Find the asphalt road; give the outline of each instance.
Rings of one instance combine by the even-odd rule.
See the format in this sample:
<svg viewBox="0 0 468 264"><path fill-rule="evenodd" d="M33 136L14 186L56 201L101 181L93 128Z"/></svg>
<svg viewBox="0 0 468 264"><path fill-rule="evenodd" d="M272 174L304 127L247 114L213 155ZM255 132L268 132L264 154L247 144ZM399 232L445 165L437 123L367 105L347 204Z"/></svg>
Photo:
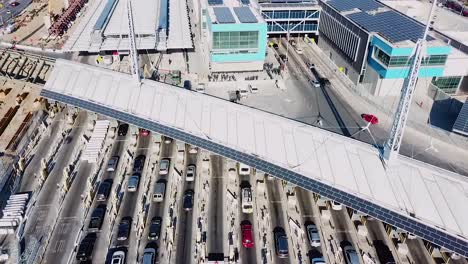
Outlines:
<svg viewBox="0 0 468 264"><path fill-rule="evenodd" d="M308 251L314 249L320 252L324 252L324 242L327 240L323 238L321 230L320 222L316 221L320 215L315 215L312 208L313 205L314 201L311 193L301 188L295 187L295 192L297 200L302 212L302 223L300 223L303 229L305 236ZM309 240L307 234L306 223L311 222L315 224L319 231L320 236L322 241L321 242L321 246L317 247L312 247Z"/></svg>
<svg viewBox="0 0 468 264"><path fill-rule="evenodd" d="M31 0L14 0L8 1L2 0L1 3L3 4L3 8L0 9L0 26L5 25L6 25L9 20L15 17L25 9L31 2ZM17 2L20 4L19 5L15 7L9 4L13 2Z"/></svg>
<svg viewBox="0 0 468 264"><path fill-rule="evenodd" d="M282 190L278 186L282 183L275 178L266 182L269 202L269 208L272 232L278 227L284 229L286 232L287 224L286 219L284 219L283 212L286 208L283 208L280 193ZM272 255L274 264L280 264L291 263L290 259L292 251L291 250L291 239L288 237L289 258L279 258L274 247L275 240L274 239L274 235L272 235L273 239L272 240Z"/></svg>
<svg viewBox="0 0 468 264"><path fill-rule="evenodd" d="M108 237L109 229L108 224L109 226L109 214L110 213L106 212L101 230L98 234L96 239L94 248L92 258L96 263L103 263L106 257L106 252L109 245ZM105 204L107 205L107 210L109 210L112 198L115 197L111 192L106 202L99 202L95 199L92 204L84 227L85 232L80 236L83 238L86 236L89 222L93 211L98 205ZM125 142L126 137L118 136L114 144L110 157L118 155L121 159L124 150ZM101 182L107 179L114 179L117 174L117 171L107 172L104 167L104 171L101 177ZM112 190L116 189L115 188L115 182L113 182ZM120 159L119 163L123 161ZM104 164L107 165L106 161Z"/></svg>
<svg viewBox="0 0 468 264"><path fill-rule="evenodd" d="M411 256L414 263L434 263L432 258L430 256L421 239L417 238L415 239L406 239L406 243L408 247L409 253Z"/></svg>
<svg viewBox="0 0 468 264"><path fill-rule="evenodd" d="M46 133L42 134L40 141L37 146L28 164L22 177L20 185L19 192L32 192L36 187L37 177L41 177L38 168L41 168L41 159L46 156L50 148L53 141L56 137L59 131L59 126L63 117L63 112L61 112L56 115Z"/></svg>
<svg viewBox="0 0 468 264"><path fill-rule="evenodd" d="M244 175L238 175L240 184L237 192L239 195L238 201L240 202L239 207L239 222L242 224L243 221L247 221L251 223L254 229L254 224L256 212L255 211L256 207L254 205L254 212L250 214L246 214L242 212L242 198L241 187L248 186L252 188L252 195L255 196L257 192L253 188L255 179L254 178L253 170L251 170L251 175L248 176ZM240 257L241 263L249 264L252 263L256 263L257 261L256 251L255 247L260 245L260 241L254 241L255 244L253 248L244 248L242 245L242 233L238 234L240 241ZM257 231L253 230L253 235ZM255 240L255 235L253 237Z"/></svg>
<svg viewBox="0 0 468 264"><path fill-rule="evenodd" d="M136 253L137 249L134 248L136 233L136 221L135 212L138 205L138 195L141 190L142 192L142 185L144 181L145 170L147 169L146 164L149 158L150 157L146 156L145 166L141 175L138 188L136 192L128 192L127 189L128 179L131 175L126 175L122 188L124 188L124 193L123 200L121 204L117 218L114 225L114 233L113 240L111 243L112 247L129 247L127 258L128 262L129 261L134 258L130 254L131 252ZM117 236L118 226L120 222L123 217L131 217L132 221L129 239L122 241L117 240ZM135 152L134 159L140 155L146 155L150 141L151 136L144 137L140 136L138 140L138 144L137 149ZM131 165L133 169L133 161Z"/></svg>
<svg viewBox="0 0 468 264"><path fill-rule="evenodd" d="M226 239L223 239L223 231L224 203L223 176L223 157L215 155L210 155L211 167L211 190L209 198L208 212L207 235L207 253L221 253L225 254L223 245Z"/></svg>
<svg viewBox="0 0 468 264"><path fill-rule="evenodd" d="M84 124L86 124L87 116L86 112L81 112L76 119L74 127L70 133L68 138L57 153L55 163L51 171L42 188L32 212L26 225L24 233L24 239L27 247L28 240L34 237L39 238L46 234L53 224L57 216L59 210L58 206L60 193L57 188L61 184L63 176L63 169L68 163L75 148L80 140Z"/></svg>
<svg viewBox="0 0 468 264"><path fill-rule="evenodd" d="M171 162L171 168L168 175L164 176L159 175L159 165L155 170L155 171L152 175L154 178L151 182L149 193L149 199L152 199L153 189L156 183L160 179L166 179L166 190L165 197L163 202L158 203L151 201L149 207L145 227L141 238L140 239L140 256L142 256L145 248L150 241L148 239L149 230L151 223L152 218L158 216L162 218L163 222L162 227L166 226L165 222L167 219L164 215L165 208L172 195L170 192L170 187L168 184L168 177L172 177L171 172L173 172L174 161L173 157L174 147L174 140L169 144L164 144L164 142L161 143L160 157L159 164L162 158L170 158ZM156 242L158 249L160 246L166 230L163 228L161 228L161 233L158 240Z"/></svg>
<svg viewBox="0 0 468 264"><path fill-rule="evenodd" d="M182 264L186 264L191 263L192 257L192 240L193 218L193 209L186 212L183 208L183 199L184 193L182 193L180 204L179 217L177 221L178 234L177 241L177 252L176 263ZM187 165L193 164L197 164L197 154L192 154L188 153L188 148L186 148L186 160L184 172L182 180L184 185L183 190L192 190L196 193L195 187L198 180L197 175L194 182L187 182L185 179L185 174ZM194 200L196 194L194 192Z"/></svg>
<svg viewBox="0 0 468 264"><path fill-rule="evenodd" d="M73 251L75 241L81 228L82 215L84 207L83 204L82 195L84 197L88 179L95 165L84 161L86 162L81 162L79 169L70 189L67 194L56 226L53 232L44 258L43 263L66 263Z"/></svg>

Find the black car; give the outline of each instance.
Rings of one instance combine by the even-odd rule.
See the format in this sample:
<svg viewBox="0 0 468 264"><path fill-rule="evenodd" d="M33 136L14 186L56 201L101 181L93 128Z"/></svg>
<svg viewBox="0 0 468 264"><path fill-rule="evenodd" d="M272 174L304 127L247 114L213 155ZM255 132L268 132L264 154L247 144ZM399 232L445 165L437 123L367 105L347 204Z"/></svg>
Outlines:
<svg viewBox="0 0 468 264"><path fill-rule="evenodd" d="M109 196L113 181L110 179L106 179L108 180L103 181L99 186L96 199L98 202L102 202L107 200L108 196Z"/></svg>
<svg viewBox="0 0 468 264"><path fill-rule="evenodd" d="M194 191L192 190L186 190L183 197L183 206L184 210L188 211L192 210L194 201Z"/></svg>
<svg viewBox="0 0 468 264"><path fill-rule="evenodd" d="M279 48L278 44L276 43L275 43L272 45L275 50L278 50Z"/></svg>
<svg viewBox="0 0 468 264"><path fill-rule="evenodd" d="M121 136L126 136L127 132L128 132L129 126L128 124L121 124L119 127L118 131L118 135Z"/></svg>
<svg viewBox="0 0 468 264"><path fill-rule="evenodd" d="M185 80L183 84L183 87L188 90L191 90L192 87L191 82L190 80Z"/></svg>
<svg viewBox="0 0 468 264"><path fill-rule="evenodd" d="M153 217L151 221L148 237L149 240L157 240L159 239L160 231L161 231L162 219L161 217Z"/></svg>
<svg viewBox="0 0 468 264"><path fill-rule="evenodd" d="M287 258L289 254L288 245L288 241L286 233L284 229L277 227L279 228L275 228L274 233L275 247L276 253L279 258Z"/></svg>
<svg viewBox="0 0 468 264"><path fill-rule="evenodd" d="M92 231L100 230L102 226L106 210L106 206L104 205L98 205L100 206L96 207L92 213L90 221L88 226L88 230L89 228L91 232Z"/></svg>
<svg viewBox="0 0 468 264"><path fill-rule="evenodd" d="M88 261L91 259L96 239L96 233L90 233L86 235L86 236L81 242L78 249L76 256L76 260L81 261Z"/></svg>
<svg viewBox="0 0 468 264"><path fill-rule="evenodd" d="M122 241L127 240L129 236L131 228L131 224L132 220L131 217L123 217L118 227L118 231L117 240Z"/></svg>
<svg viewBox="0 0 468 264"><path fill-rule="evenodd" d="M134 162L133 171L136 173L141 173L143 169L145 163L146 157L145 155L141 155L137 157Z"/></svg>

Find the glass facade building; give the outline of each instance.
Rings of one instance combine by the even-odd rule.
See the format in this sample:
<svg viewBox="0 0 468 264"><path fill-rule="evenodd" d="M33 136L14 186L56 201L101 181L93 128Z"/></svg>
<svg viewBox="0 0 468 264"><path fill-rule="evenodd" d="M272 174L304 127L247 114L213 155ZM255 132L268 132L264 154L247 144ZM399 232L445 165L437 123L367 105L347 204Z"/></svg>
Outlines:
<svg viewBox="0 0 468 264"><path fill-rule="evenodd" d="M261 4L260 6L261 14L267 23L269 34L287 34L287 32L299 34L311 34L318 35L320 13L319 6L313 3L303 3L293 3L271 4Z"/></svg>
<svg viewBox="0 0 468 264"><path fill-rule="evenodd" d="M433 78L432 83L440 89L444 91L445 93L450 94L455 94L457 91L459 86L462 79L462 77L460 76L445 76L447 77L443 77Z"/></svg>

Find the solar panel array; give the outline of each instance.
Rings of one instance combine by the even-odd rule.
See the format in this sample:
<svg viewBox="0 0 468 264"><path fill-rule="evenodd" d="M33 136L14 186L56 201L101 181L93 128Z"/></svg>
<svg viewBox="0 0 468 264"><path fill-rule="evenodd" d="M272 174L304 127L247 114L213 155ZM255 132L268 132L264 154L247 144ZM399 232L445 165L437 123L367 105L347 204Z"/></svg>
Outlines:
<svg viewBox="0 0 468 264"><path fill-rule="evenodd" d="M468 99L467 99L462 107L462 108L456 120L452 129L455 132L466 135L468 136Z"/></svg>
<svg viewBox="0 0 468 264"><path fill-rule="evenodd" d="M337 10L341 12L342 11L346 11L351 10L355 8L361 9L363 11L367 11L374 10L380 7L383 7L383 5L373 0L333 0L326 3L333 7Z"/></svg>
<svg viewBox="0 0 468 264"><path fill-rule="evenodd" d="M345 192L323 183L290 170L271 163L251 154L248 154L219 144L206 139L157 122L146 119L121 111L116 110L94 102L76 98L55 92L43 89L41 92L41 96L67 104L104 115L152 131L156 132L201 148L233 160L241 162L255 168L260 169L264 172L289 182L307 190L312 191L322 196L340 203L353 209L381 220L384 222L412 233L428 241L464 256L468 256L468 244L461 238L454 235L448 234L427 224L423 224L418 220L387 209L374 203Z"/></svg>
<svg viewBox="0 0 468 264"><path fill-rule="evenodd" d="M415 42L424 35L424 26L409 18L394 11L388 11L386 12L382 12L375 15L371 15L365 12L354 13L347 15L347 17L370 32L377 32L379 33L388 40L393 43L408 40ZM432 40L434 39L428 35L428 40Z"/></svg>
<svg viewBox="0 0 468 264"><path fill-rule="evenodd" d="M208 0L208 3L210 6L215 5L223 5L223 0Z"/></svg>
<svg viewBox="0 0 468 264"><path fill-rule="evenodd" d="M218 24L219 23L223 24L236 23L236 21L230 10L230 8L226 7L217 7L213 8Z"/></svg>
<svg viewBox="0 0 468 264"><path fill-rule="evenodd" d="M249 7L234 7L233 9L236 15L241 23L257 23L258 21L257 19Z"/></svg>

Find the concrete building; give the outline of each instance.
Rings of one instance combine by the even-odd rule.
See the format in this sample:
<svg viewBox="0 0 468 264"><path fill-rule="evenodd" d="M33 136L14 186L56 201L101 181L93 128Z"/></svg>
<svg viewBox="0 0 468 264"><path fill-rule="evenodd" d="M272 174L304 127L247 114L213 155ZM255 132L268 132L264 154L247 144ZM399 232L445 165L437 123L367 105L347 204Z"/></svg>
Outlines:
<svg viewBox="0 0 468 264"><path fill-rule="evenodd" d="M431 82L446 93L458 95L468 94L468 19L464 17L455 14L451 11L438 5L435 12L435 22L432 26L432 34L438 38L442 39L453 47L451 54L447 57L447 63L444 72L444 76L434 78ZM406 15L415 19L423 23L426 21L430 11L431 4L428 2L413 0L409 0L399 1L394 0L390 1L381 1L386 5L391 7Z"/></svg>
<svg viewBox="0 0 468 264"><path fill-rule="evenodd" d="M251 71L258 71L262 70L266 55L267 37L267 24L258 11L251 6L235 0L222 2L221 1L202 3L202 10L201 15L204 46L208 47L210 72L228 72Z"/></svg>
<svg viewBox="0 0 468 264"><path fill-rule="evenodd" d="M294 35L304 35L306 34L311 37L318 35L320 12L320 7L317 1L308 1L292 2L285 0L284 1L258 0L258 8L260 11L268 26L268 35L284 35L288 33Z"/></svg>
<svg viewBox="0 0 468 264"><path fill-rule="evenodd" d="M424 28L423 24L402 14L379 2L372 0L330 0L321 2L322 9L319 29L320 35L318 45L340 68L353 82L373 95L395 95L399 94L405 78L408 76L412 52L416 42L423 34ZM430 35L427 44L426 53L428 57L424 60L420 72L418 85L428 86L434 80L441 80L452 75L447 69L454 66L449 58L458 52L444 40Z"/></svg>

